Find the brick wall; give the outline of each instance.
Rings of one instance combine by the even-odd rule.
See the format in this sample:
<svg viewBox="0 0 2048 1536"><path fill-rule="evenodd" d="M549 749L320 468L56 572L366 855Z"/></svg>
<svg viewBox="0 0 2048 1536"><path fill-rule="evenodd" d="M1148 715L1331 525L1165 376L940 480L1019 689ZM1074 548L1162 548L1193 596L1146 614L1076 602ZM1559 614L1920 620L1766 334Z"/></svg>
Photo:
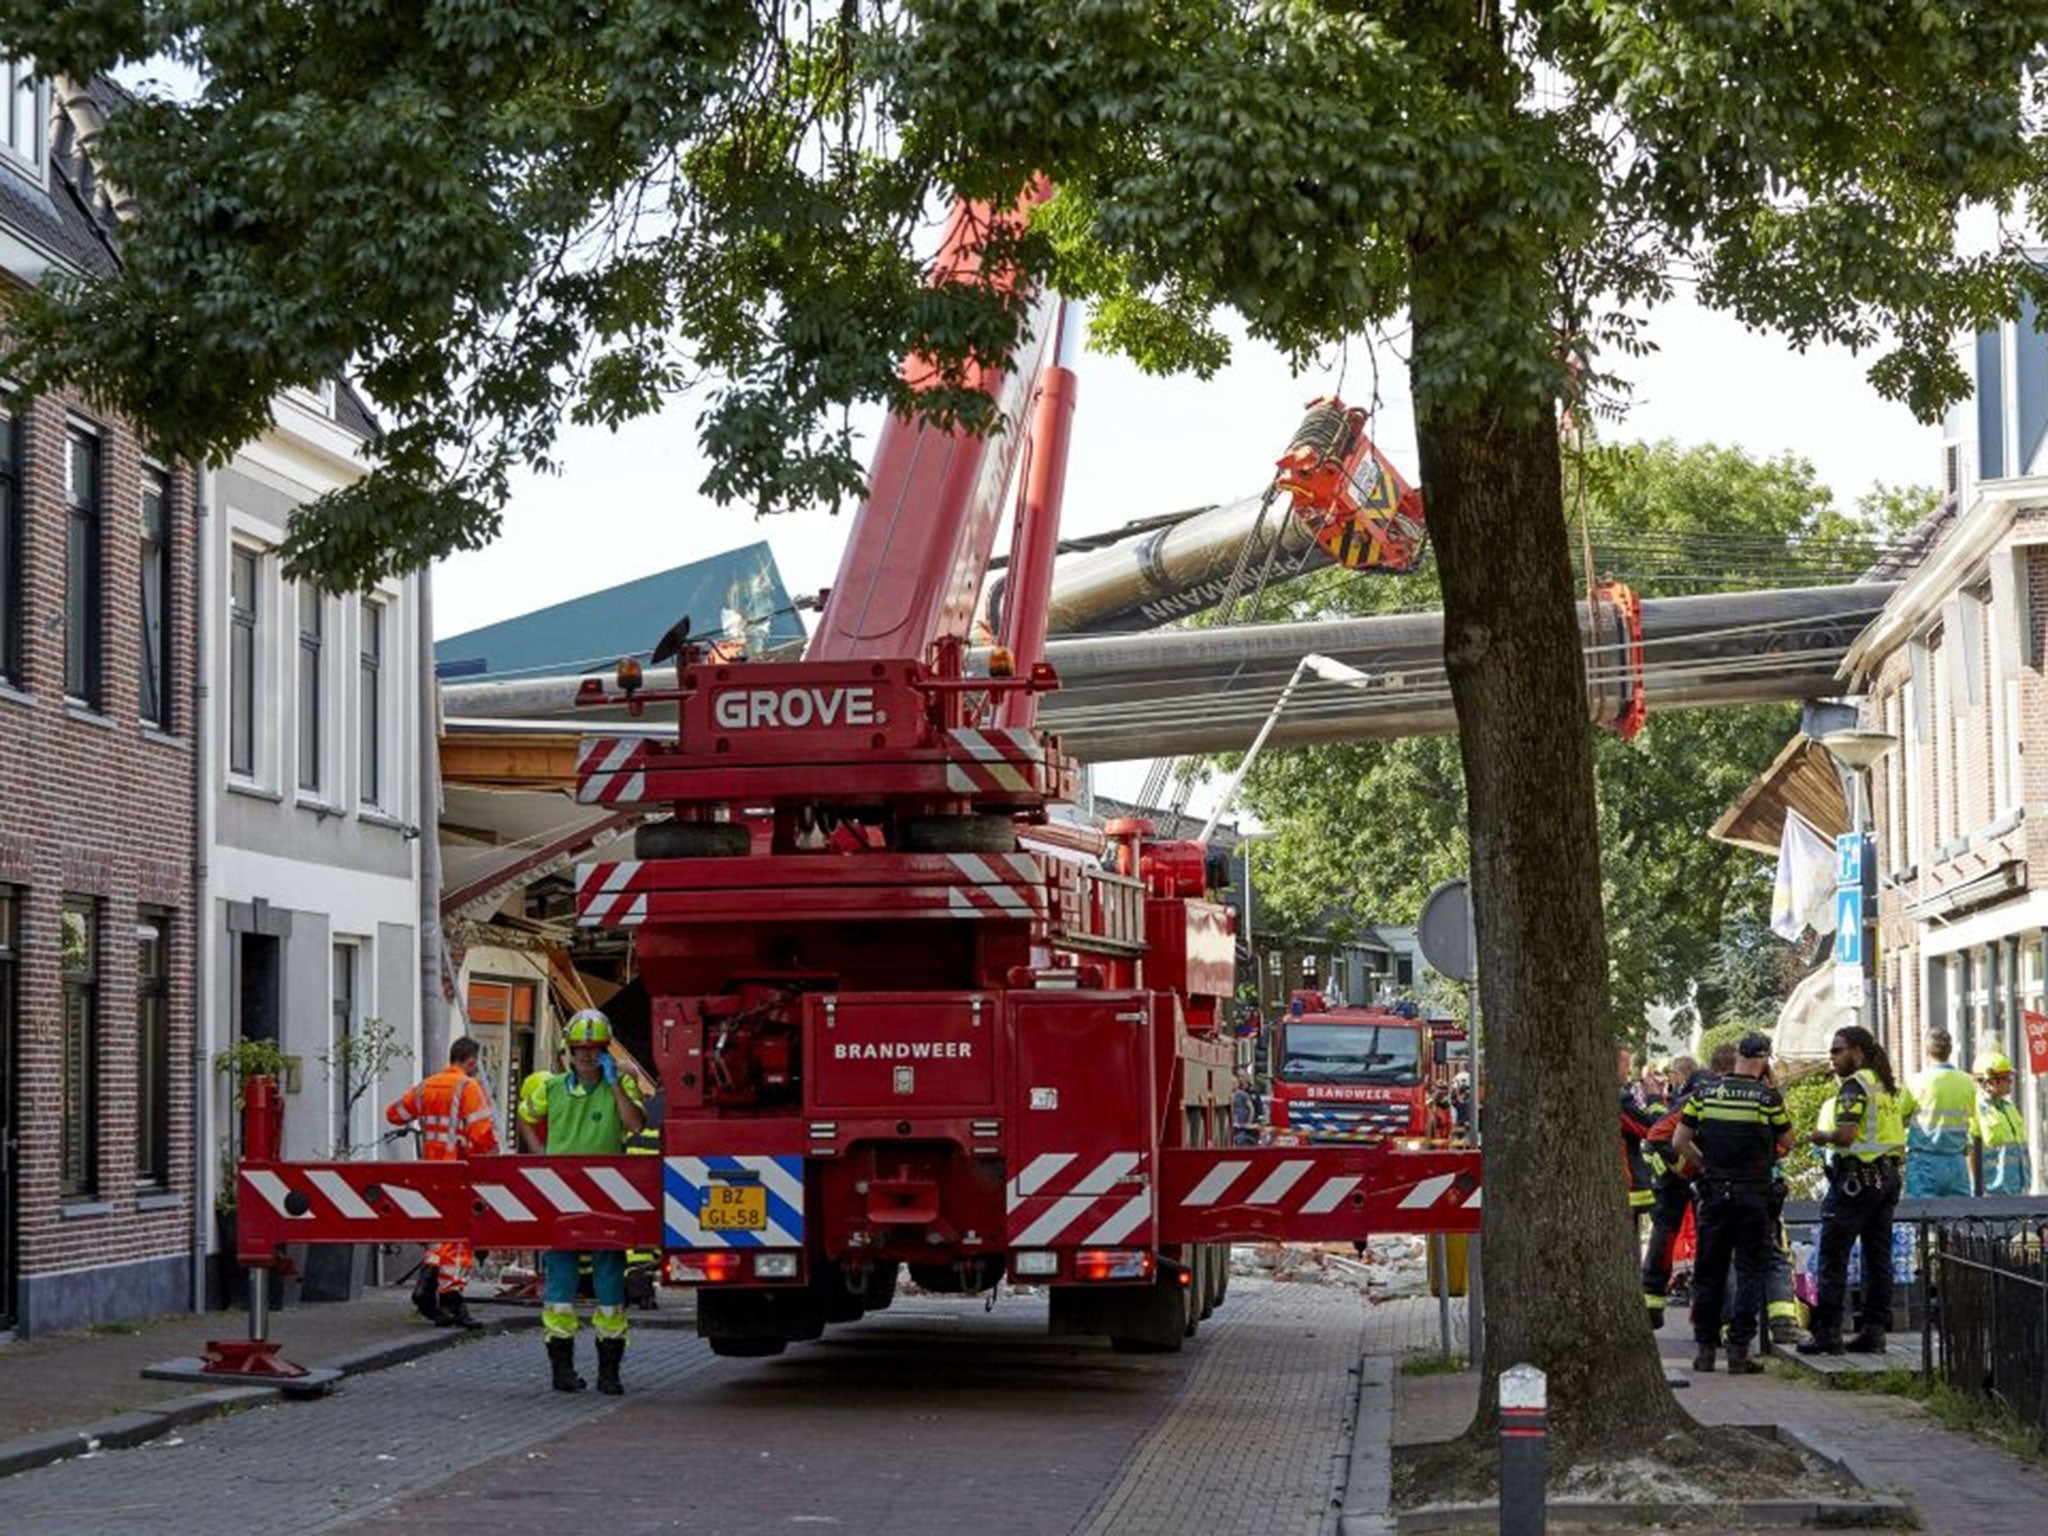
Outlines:
<svg viewBox="0 0 2048 1536"><path fill-rule="evenodd" d="M194 760L193 480L189 472L172 475L169 626L172 721L168 734L139 724L141 451L133 434L73 398L38 400L23 412L24 666L19 688L0 689L0 880L23 891L16 1100L21 1153L16 1194L21 1325L28 1332L158 1307L182 1276L193 1224ZM58 914L66 895L93 898L99 909L96 1101L98 1188L93 1201L59 1197L61 997ZM66 523L65 434L68 418L93 424L101 440L103 701L95 714L64 698ZM169 911L170 1153L169 1190L138 1191L135 1151L137 915L145 905ZM137 1264L139 1283L117 1287L52 1283L54 1276Z"/></svg>

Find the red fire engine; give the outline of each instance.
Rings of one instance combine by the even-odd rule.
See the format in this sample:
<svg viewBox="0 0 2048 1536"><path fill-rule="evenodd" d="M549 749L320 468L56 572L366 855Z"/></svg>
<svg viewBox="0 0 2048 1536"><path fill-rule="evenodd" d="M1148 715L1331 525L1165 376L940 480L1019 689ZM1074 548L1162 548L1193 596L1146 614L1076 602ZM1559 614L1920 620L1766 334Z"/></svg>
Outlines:
<svg viewBox="0 0 2048 1536"><path fill-rule="evenodd" d="M1225 1293L1230 1240L1350 1240L1385 1231L1478 1229L1477 1154L1368 1146L1230 1147L1233 1048L1218 1026L1234 982L1233 913L1208 897L1203 848L1128 821L1097 831L1048 819L1075 792L1075 764L1032 726L1035 699L1058 680L1038 661L1073 395L1058 305L1047 299L1014 367L983 372L1006 429L986 438L890 422L835 585L804 661L762 665L685 655L674 689L644 688L630 665L591 699L676 714L673 738L597 737L584 744L579 795L585 802L668 811L638 831L633 857L578 870L579 921L630 929L651 1002L654 1065L667 1092L659 1159L488 1158L461 1164L243 1164L240 1257L263 1265L283 1242L470 1240L491 1249L650 1247L698 1287L699 1330L720 1354L767 1355L888 1302L902 1271L932 1290L983 1291L1008 1277L1049 1287L1052 1330L1107 1335L1124 1349L1175 1349ZM1018 451L1024 455L1005 629L987 675L968 675L966 639ZM974 266L985 214L956 216L943 259L955 279L1006 283Z"/></svg>
<svg viewBox="0 0 2048 1536"><path fill-rule="evenodd" d="M1331 1006L1319 991L1294 992L1287 1013L1275 1023L1269 1045L1266 1112L1275 1145L1351 1144L1413 1146L1450 1139L1443 1062L1438 1061L1438 1042L1462 1034L1451 1021L1425 1019L1411 1007Z"/></svg>

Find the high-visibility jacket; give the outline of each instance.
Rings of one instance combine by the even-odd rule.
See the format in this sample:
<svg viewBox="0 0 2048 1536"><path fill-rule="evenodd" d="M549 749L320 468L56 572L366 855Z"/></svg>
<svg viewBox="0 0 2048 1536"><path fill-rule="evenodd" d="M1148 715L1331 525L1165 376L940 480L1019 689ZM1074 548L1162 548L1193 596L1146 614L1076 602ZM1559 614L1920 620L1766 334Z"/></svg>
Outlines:
<svg viewBox="0 0 2048 1536"><path fill-rule="evenodd" d="M1863 1068L1843 1080L1836 1094L1823 1102L1817 1117L1817 1128L1824 1132L1834 1131L1841 1122L1839 1107L1846 1097L1854 1107L1848 1118L1859 1121L1857 1140L1848 1147L1822 1148L1830 1160L1845 1158L1866 1162L1902 1157L1906 1143L1905 1111L1899 1094L1886 1092L1873 1069Z"/></svg>
<svg viewBox="0 0 2048 1536"><path fill-rule="evenodd" d="M423 1134L423 1157L427 1160L455 1160L474 1155L485 1155L497 1151L497 1132L487 1090L480 1081L453 1065L413 1086L386 1110L387 1121L395 1126L418 1124Z"/></svg>
<svg viewBox="0 0 2048 1536"><path fill-rule="evenodd" d="M1938 1063L1914 1081L1911 1093L1915 1105L1912 1122L1908 1129L1908 1148L1914 1151L1961 1157L1967 1150L1976 1116L1977 1088L1970 1075L1948 1063Z"/></svg>
<svg viewBox="0 0 2048 1536"><path fill-rule="evenodd" d="M1998 1101L1986 1096L1980 1101L1977 1112L1977 1134L1981 1144L1980 1157L1983 1191L1986 1195L2026 1195L2031 1180L2024 1120L2017 1106L2008 1100Z"/></svg>

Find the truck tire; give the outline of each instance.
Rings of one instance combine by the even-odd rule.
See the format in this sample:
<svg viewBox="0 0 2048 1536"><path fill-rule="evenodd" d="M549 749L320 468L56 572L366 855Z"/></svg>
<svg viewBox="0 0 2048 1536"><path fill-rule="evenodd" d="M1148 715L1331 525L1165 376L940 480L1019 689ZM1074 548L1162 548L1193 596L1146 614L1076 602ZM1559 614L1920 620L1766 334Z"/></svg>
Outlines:
<svg viewBox="0 0 2048 1536"><path fill-rule="evenodd" d="M752 845L751 831L743 824L726 822L684 822L665 820L640 826L634 832L634 855L636 859L649 860L748 856Z"/></svg>
<svg viewBox="0 0 2048 1536"><path fill-rule="evenodd" d="M730 1358L762 1358L780 1355L786 1350L787 1341L781 1339L712 1335L705 1339L714 1355Z"/></svg>
<svg viewBox="0 0 2048 1536"><path fill-rule="evenodd" d="M903 852L952 853L1011 853L1018 847L1015 821L1007 815L981 814L962 816L928 816L908 819L900 829L899 844Z"/></svg>

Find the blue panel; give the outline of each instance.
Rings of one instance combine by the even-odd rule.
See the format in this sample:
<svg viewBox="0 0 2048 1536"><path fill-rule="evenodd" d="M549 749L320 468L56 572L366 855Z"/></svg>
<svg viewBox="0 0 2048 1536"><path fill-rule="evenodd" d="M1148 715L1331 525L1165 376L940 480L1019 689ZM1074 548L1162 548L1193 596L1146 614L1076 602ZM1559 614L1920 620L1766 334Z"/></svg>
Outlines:
<svg viewBox="0 0 2048 1536"><path fill-rule="evenodd" d="M2021 449L2016 472L2021 475L2033 474L2044 437L2048 435L2048 338L2036 328L2041 319L2034 299L2027 297L2016 330L2017 437Z"/></svg>
<svg viewBox="0 0 2048 1536"><path fill-rule="evenodd" d="M1976 383L1979 462L1978 475L1980 481L2005 478L2004 401L2001 331L1993 330L1979 334L1976 344Z"/></svg>
<svg viewBox="0 0 2048 1536"><path fill-rule="evenodd" d="M693 635L716 639L729 612L743 625L751 654L804 639L804 629L792 606L768 544L758 543L556 604L489 626L436 640L437 664L486 658L488 676L607 670L621 655L645 656L672 625L687 615Z"/></svg>

